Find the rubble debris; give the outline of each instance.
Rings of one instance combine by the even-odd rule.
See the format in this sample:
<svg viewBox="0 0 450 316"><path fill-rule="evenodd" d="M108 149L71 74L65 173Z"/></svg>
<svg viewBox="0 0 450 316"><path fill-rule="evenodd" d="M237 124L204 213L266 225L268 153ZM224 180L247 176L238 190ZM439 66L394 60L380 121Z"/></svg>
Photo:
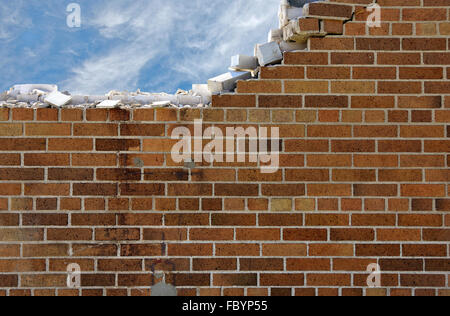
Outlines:
<svg viewBox="0 0 450 316"><path fill-rule="evenodd" d="M56 91L58 91L58 87L56 85L42 84L23 84L19 85L15 85L10 89L9 94L9 95L13 96L22 95L37 94L32 92L35 91L33 90L40 91L46 93L50 93Z"/></svg>
<svg viewBox="0 0 450 316"><path fill-rule="evenodd" d="M350 6L343 6L338 4L327 4L322 1L314 1L314 3L310 3L306 4L303 8L303 16L308 17L322 19L334 20L345 21L351 19L353 12L353 8ZM330 5L333 7L332 11L323 10L324 7L330 8Z"/></svg>
<svg viewBox="0 0 450 316"><path fill-rule="evenodd" d="M231 58L231 63L230 67L232 68L239 69L246 69L253 70L257 68L258 66L258 61L256 57L252 56L240 55L236 55Z"/></svg>
<svg viewBox="0 0 450 316"><path fill-rule="evenodd" d="M165 107L171 105L171 102L169 101L155 101L157 102L153 102L152 105L156 107Z"/></svg>
<svg viewBox="0 0 450 316"><path fill-rule="evenodd" d="M320 29L319 21L309 16L320 8L320 2L311 8L308 4L318 0L280 0L279 19L280 28L270 30L267 43L257 44L255 48L254 56L236 55L231 58L230 71L208 80L207 84L193 84L190 91L179 90L174 94L143 92L139 90L133 92L112 90L107 95L72 95L59 92L57 85L43 84L27 84L15 85L9 91L0 94L0 107L31 107L35 108L48 107L66 107L105 108L124 107L128 108L139 107L175 107L179 108L206 107L212 102L212 95L234 91L237 81L246 80L257 77L261 67L281 63L283 58L283 53L292 51L307 50L307 39L312 36L322 36Z"/></svg>
<svg viewBox="0 0 450 316"><path fill-rule="evenodd" d="M100 108L115 108L120 102L120 100L104 100L95 107Z"/></svg>
<svg viewBox="0 0 450 316"><path fill-rule="evenodd" d="M279 27L282 28L288 24L291 19L297 18L303 15L303 8L301 7L297 7L291 6L288 0L282 0L281 3L279 13Z"/></svg>
<svg viewBox="0 0 450 316"><path fill-rule="evenodd" d="M262 44L258 44L256 47L256 56L258 59L260 65L263 66L269 65L269 64L281 62L283 58L282 52L277 42L270 42L268 43Z"/></svg>
<svg viewBox="0 0 450 316"><path fill-rule="evenodd" d="M8 99L8 94L5 92L4 92L0 94L0 101L7 101Z"/></svg>
<svg viewBox="0 0 450 316"><path fill-rule="evenodd" d="M192 90L195 96L200 96L203 98L203 102L207 104L212 102L212 95L208 88L208 84L193 84L192 86Z"/></svg>
<svg viewBox="0 0 450 316"><path fill-rule="evenodd" d="M231 71L208 80L208 88L211 93L218 93L226 91L230 91L234 90L236 86L236 82L239 80L247 80L251 78L251 72L237 72Z"/></svg>
<svg viewBox="0 0 450 316"><path fill-rule="evenodd" d="M320 31L319 22L314 19L300 18L289 21L291 22L283 28L283 37L285 41L291 41L301 43L306 43L309 37L316 36L324 36L327 34Z"/></svg>
<svg viewBox="0 0 450 316"><path fill-rule="evenodd" d="M305 42L301 43L295 42L291 42L281 41L279 45L281 50L283 53L286 52L299 51L308 49L307 48L307 43Z"/></svg>
<svg viewBox="0 0 450 316"><path fill-rule="evenodd" d="M49 104L56 107L60 107L65 105L71 101L72 99L72 97L64 94L58 91L53 91L45 97L44 101Z"/></svg>
<svg viewBox="0 0 450 316"><path fill-rule="evenodd" d="M279 42L283 41L283 29L272 29L269 31L268 38L268 42Z"/></svg>
<svg viewBox="0 0 450 316"><path fill-rule="evenodd" d="M318 1L316 0L288 0L290 6L295 7L303 7L308 3L315 1Z"/></svg>

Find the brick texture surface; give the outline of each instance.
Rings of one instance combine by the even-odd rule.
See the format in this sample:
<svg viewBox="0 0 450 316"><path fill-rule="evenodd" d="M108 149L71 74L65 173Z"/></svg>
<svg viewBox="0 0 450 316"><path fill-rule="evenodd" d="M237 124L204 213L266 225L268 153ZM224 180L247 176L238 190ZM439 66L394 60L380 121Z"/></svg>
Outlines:
<svg viewBox="0 0 450 316"><path fill-rule="evenodd" d="M175 269L157 268L168 272L166 280L175 280L181 295L448 295L450 256L450 140L449 27L450 3L446 1L411 0L407 1L378 0L382 10L382 28L370 30L365 24L369 0L335 0L310 6L309 14L336 35L310 38L308 44L310 51L285 53L283 65L262 68L261 79L238 83L237 94L214 96L212 109L138 109L134 110L74 109L55 110L1 109L0 134L0 294L12 295L149 295L152 269L161 259L173 261ZM174 142L169 135L174 128L184 126L193 130L194 119L201 118L207 126L227 127L280 127L280 169L275 174L262 174L256 162L202 162L191 170L172 160L170 152ZM69 289L66 284L66 268L69 263L79 264L82 270L81 288ZM382 288L367 288L367 265L379 264L382 271Z"/></svg>

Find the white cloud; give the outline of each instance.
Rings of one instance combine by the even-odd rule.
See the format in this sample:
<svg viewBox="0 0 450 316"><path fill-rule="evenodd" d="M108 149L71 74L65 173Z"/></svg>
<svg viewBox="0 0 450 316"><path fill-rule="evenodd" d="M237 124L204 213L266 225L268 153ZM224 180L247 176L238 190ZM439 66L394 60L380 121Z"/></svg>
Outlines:
<svg viewBox="0 0 450 316"><path fill-rule="evenodd" d="M31 19L22 14L21 13L25 5L23 0L18 0L13 3L7 2L0 2L0 40L6 42L14 39L17 34L17 31L21 29L30 27L32 24Z"/></svg>
<svg viewBox="0 0 450 316"><path fill-rule="evenodd" d="M208 77L226 72L231 56L239 53L252 54L254 45L266 40L268 31L278 23L276 17L279 0L217 0L211 3L205 0L195 0L184 2L177 0L110 0L103 6L94 7L95 14L82 22L98 30L101 36L116 44L114 49L106 53L99 53L73 68L73 73L63 84L64 88L72 92L81 93L104 93L112 89L131 90L142 88L138 86L139 78L151 81L144 85L165 91L173 91L182 82L205 82ZM164 73L147 74L145 69L152 69L154 65L164 69Z"/></svg>

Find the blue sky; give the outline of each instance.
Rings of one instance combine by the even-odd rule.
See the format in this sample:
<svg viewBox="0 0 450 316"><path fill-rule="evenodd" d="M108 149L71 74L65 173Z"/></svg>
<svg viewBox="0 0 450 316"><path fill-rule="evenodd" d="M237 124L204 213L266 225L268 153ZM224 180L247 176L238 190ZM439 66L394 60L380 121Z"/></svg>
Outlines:
<svg viewBox="0 0 450 316"><path fill-rule="evenodd" d="M0 91L5 91L15 84L30 83L45 83L58 84L62 91L66 90L74 94L104 94L112 90L144 91L174 93L178 88L189 89L192 83L206 83L207 79L227 71L231 56L237 54L253 54L254 44L266 42L268 31L277 26L277 15L279 0L192 0L188 1L174 0L80 0L76 1L46 0L0 0ZM71 2L81 5L81 28L69 28L66 23L67 14L66 9Z"/></svg>

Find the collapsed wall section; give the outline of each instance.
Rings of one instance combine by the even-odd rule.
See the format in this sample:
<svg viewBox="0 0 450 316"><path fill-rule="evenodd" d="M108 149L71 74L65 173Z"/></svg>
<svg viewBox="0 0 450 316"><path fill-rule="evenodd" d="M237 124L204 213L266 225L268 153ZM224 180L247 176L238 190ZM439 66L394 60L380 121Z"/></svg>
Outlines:
<svg viewBox="0 0 450 316"><path fill-rule="evenodd" d="M180 295L449 295L450 160L449 7L449 1L410 0L406 1L379 0L382 10L381 28L367 28L364 6L372 2L343 0L321 3L312 16L326 23L335 11L331 6L351 7L351 20L342 24L342 34L307 38L309 51L285 53L283 65L262 68L259 80L238 81L237 93L213 96L212 108L190 109L0 109L0 295L150 295L153 269L166 271L166 282L175 284ZM225 133L227 127L260 127L279 128L279 169L273 173L262 174L259 162L174 162L171 152L177 141L170 138L175 127L186 127L194 135L196 118L203 121L202 131L213 125ZM67 288L67 268L68 264L78 264L82 271L80 288ZM374 263L381 267L381 287L367 287L367 266Z"/></svg>

